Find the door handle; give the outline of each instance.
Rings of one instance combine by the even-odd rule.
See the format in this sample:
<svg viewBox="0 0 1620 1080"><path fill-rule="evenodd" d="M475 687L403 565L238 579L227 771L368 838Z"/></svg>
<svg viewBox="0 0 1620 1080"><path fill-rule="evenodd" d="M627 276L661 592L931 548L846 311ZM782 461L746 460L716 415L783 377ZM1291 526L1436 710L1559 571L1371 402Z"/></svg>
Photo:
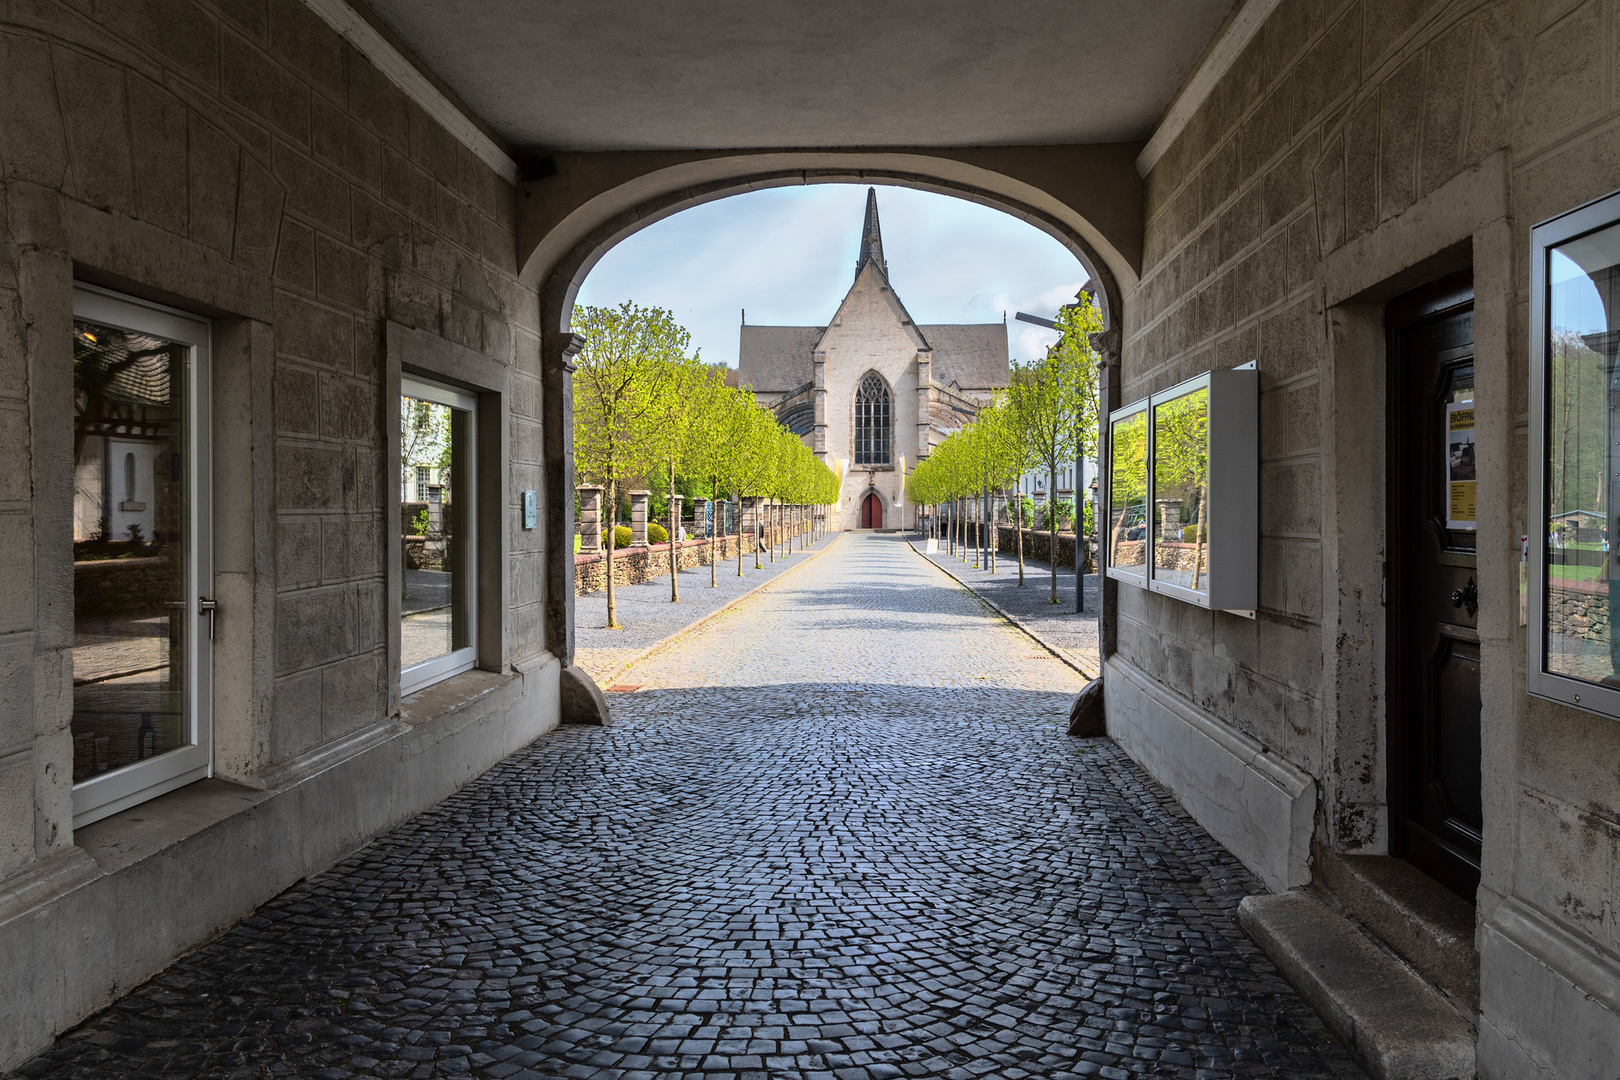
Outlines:
<svg viewBox="0 0 1620 1080"><path fill-rule="evenodd" d="M1453 606L1465 608L1469 617L1476 617L1478 608L1478 596L1477 587L1474 579L1471 575L1463 589L1452 591L1450 598Z"/></svg>
<svg viewBox="0 0 1620 1080"><path fill-rule="evenodd" d="M209 640L214 641L215 619L218 608L217 600L199 596L198 601L198 615L208 615L209 625Z"/></svg>

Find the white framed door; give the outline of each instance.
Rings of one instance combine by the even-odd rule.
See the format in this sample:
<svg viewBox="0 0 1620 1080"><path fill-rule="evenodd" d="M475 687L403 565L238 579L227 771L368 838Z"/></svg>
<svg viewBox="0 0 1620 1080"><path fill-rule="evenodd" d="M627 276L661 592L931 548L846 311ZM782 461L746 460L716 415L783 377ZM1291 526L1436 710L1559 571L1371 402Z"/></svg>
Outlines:
<svg viewBox="0 0 1620 1080"><path fill-rule="evenodd" d="M213 592L209 405L211 382L210 323L191 315L80 284L74 290L74 471L73 824L77 828L211 774Z"/></svg>

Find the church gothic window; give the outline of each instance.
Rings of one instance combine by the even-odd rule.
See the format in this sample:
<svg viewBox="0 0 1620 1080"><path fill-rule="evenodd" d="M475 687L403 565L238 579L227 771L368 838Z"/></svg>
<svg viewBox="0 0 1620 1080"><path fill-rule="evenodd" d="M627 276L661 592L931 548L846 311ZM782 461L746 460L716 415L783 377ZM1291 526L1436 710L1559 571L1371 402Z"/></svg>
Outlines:
<svg viewBox="0 0 1620 1080"><path fill-rule="evenodd" d="M889 392L882 379L875 374L869 374L862 381L856 396L855 407L855 438L854 457L856 465L891 465L890 400Z"/></svg>

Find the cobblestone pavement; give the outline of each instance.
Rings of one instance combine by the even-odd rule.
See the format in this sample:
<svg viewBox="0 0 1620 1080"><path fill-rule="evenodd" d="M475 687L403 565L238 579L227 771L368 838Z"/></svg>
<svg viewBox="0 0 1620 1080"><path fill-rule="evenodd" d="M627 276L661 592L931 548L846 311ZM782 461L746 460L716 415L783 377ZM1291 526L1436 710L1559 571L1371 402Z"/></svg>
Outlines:
<svg viewBox="0 0 1620 1080"><path fill-rule="evenodd" d="M616 585L615 592L621 630L606 630L606 593L602 590L576 598L576 663L601 682L645 649L701 619L753 589L795 567L836 541L838 534L830 534L799 552L796 539L792 555L772 563L769 554L761 551L761 569L755 570L751 554L744 552L742 577L737 575L735 558L720 562L714 587L708 565L678 571L681 601L671 604L668 574L639 585Z"/></svg>
<svg viewBox="0 0 1620 1080"><path fill-rule="evenodd" d="M632 670L645 691L611 695L612 726L554 731L435 809L290 892L76 1030L23 1070L28 1077L453 1077L608 1080L849 1080L1167 1076L1359 1077L1321 1023L1234 924L1236 901L1259 886L1108 741L1068 739L1062 722L1080 678L930 567L896 535L856 534L814 563Z"/></svg>
<svg viewBox="0 0 1620 1080"><path fill-rule="evenodd" d="M941 551L928 557L1039 636L1042 641L1060 650L1083 670L1094 675L1101 671L1098 615L1101 609L1098 575L1085 574L1086 611L1083 615L1075 612L1075 576L1072 569L1058 567L1058 605L1051 604L1050 566L1042 561L1025 558L1025 586L1019 587L1016 555L999 554L995 573L972 567L973 553L969 548L967 562L962 562L961 553L950 554L941 540ZM924 542L918 539L919 550Z"/></svg>

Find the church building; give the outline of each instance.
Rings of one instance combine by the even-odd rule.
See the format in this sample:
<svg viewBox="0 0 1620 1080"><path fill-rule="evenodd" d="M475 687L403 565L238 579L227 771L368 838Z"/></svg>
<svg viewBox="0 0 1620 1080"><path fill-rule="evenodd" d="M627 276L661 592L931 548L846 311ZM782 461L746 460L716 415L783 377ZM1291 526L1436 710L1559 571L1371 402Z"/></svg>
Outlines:
<svg viewBox="0 0 1620 1080"><path fill-rule="evenodd" d="M821 326L741 326L739 383L752 388L757 402L798 435L843 479L832 525L837 528L902 528L914 525L916 509L903 496L903 476L950 433L968 424L1010 380L1006 324L916 325L890 283L881 238L875 189L869 189L853 284L828 324Z"/></svg>

